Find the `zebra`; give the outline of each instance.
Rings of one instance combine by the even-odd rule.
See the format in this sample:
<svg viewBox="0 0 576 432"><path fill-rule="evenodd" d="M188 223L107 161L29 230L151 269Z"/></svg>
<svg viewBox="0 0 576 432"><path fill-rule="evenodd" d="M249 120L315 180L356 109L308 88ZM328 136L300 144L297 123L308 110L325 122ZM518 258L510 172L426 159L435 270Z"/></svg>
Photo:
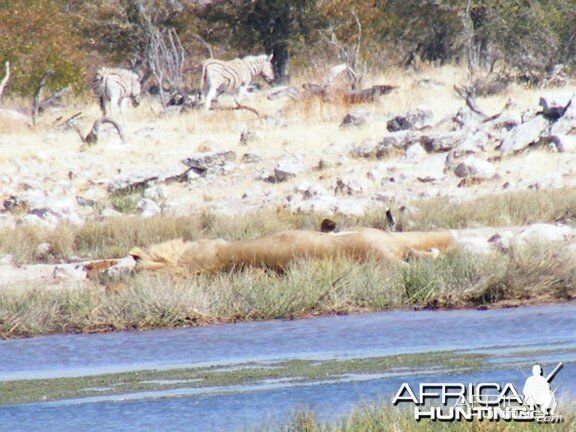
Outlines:
<svg viewBox="0 0 576 432"><path fill-rule="evenodd" d="M101 67L96 73L92 81L94 93L99 99L100 107L104 116L106 116L106 108L105 104L106 100L110 101L110 109L113 116L117 111L122 115L128 99L131 99L133 106L137 107L140 103L141 86L138 75L130 70L118 68Z"/></svg>
<svg viewBox="0 0 576 432"><path fill-rule="evenodd" d="M225 61L214 59L205 60L202 64L201 87L204 97L204 107L206 111L210 109L212 100L225 91L238 91L236 102L238 106L247 93L247 89L249 85L255 77L261 76L270 84L274 79L274 73L271 61L272 55L263 54L256 56L247 56L243 58L239 58L229 61Z"/></svg>

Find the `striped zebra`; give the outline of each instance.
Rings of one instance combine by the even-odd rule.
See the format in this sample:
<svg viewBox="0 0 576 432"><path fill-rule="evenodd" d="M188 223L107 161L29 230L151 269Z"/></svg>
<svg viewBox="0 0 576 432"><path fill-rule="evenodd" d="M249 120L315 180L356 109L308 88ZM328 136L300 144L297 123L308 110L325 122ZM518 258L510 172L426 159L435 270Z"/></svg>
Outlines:
<svg viewBox="0 0 576 432"><path fill-rule="evenodd" d="M247 89L249 85L255 77L261 76L270 83L274 80L274 73L271 61L272 55L263 54L256 56L248 56L241 59L237 59L229 61L225 61L214 59L208 59L202 63L201 88L205 99L204 106L206 110L210 109L212 100L216 98L220 93L226 92L237 91L236 103L239 105L241 101L247 94Z"/></svg>
<svg viewBox="0 0 576 432"><path fill-rule="evenodd" d="M96 72L92 82L95 95L99 98L100 107L104 116L106 116L106 100L110 101L110 109L113 116L118 112L121 116L124 111L126 103L131 99L133 106L137 107L140 102L141 85L137 74L127 69L102 67Z"/></svg>

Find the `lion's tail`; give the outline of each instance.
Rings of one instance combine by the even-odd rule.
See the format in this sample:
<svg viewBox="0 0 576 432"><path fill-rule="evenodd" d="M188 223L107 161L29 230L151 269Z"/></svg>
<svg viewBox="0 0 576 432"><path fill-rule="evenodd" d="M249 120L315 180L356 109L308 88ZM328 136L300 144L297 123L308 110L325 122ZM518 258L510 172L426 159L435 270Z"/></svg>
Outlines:
<svg viewBox="0 0 576 432"><path fill-rule="evenodd" d="M178 273L183 270L179 264L179 259L188 248L189 244L181 239L176 239L154 245L143 249L136 247L131 250L130 255L137 261L136 270L144 270L165 271L173 273Z"/></svg>

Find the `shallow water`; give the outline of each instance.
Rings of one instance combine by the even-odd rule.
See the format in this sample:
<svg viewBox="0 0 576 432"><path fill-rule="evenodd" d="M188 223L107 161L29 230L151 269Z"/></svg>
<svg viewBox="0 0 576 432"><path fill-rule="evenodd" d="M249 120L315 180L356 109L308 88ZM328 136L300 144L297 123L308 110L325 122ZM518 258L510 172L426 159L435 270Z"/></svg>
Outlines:
<svg viewBox="0 0 576 432"><path fill-rule="evenodd" d="M2 430L21 431L41 430L46 431L124 431L130 424L130 430L147 431L227 431L285 419L295 408L306 406L317 410L321 418L329 419L346 414L354 404L380 397L389 398L402 382L439 381L466 382L470 381L511 382L521 386L535 361L549 366L563 360L565 367L558 373L562 383L560 392L566 397L576 396L576 305L567 304L536 307L482 311L402 311L290 321L257 322L196 328L130 333L56 336L0 342L0 380L48 377L61 377L156 368L180 368L184 366L227 365L252 362L268 367L272 361L287 359L324 359L378 356L391 354L448 350L491 354L489 367L498 369L466 374L433 370L407 370L392 374L348 374L339 379L307 383L282 380L251 385L220 387L210 391L194 389L163 390L127 395L0 407L0 423Z"/></svg>

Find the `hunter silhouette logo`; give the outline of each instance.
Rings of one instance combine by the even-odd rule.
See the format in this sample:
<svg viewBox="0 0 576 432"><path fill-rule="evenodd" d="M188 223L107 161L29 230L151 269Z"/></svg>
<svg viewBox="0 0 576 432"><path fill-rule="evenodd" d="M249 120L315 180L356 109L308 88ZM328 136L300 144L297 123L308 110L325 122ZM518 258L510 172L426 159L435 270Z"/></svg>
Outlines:
<svg viewBox="0 0 576 432"><path fill-rule="evenodd" d="M552 372L548 376L544 377L542 367L537 364L532 367L532 376L528 377L523 387L524 401L533 411L538 404L543 415L554 415L557 405L555 395L555 391L552 390L550 384L555 375L564 365L560 362Z"/></svg>
<svg viewBox="0 0 576 432"><path fill-rule="evenodd" d="M402 384L392 401L393 405L403 402L412 402L414 406L414 416L415 420L428 419L434 421L486 420L495 421L501 420L526 421L533 421L541 423L558 423L563 421L563 417L556 414L557 403L555 393L556 389L552 390L551 382L564 364L560 363L545 377L542 368L538 363L532 367L532 375L526 379L521 395L513 384L485 383L472 384L456 383L420 383L415 391L406 383Z"/></svg>

